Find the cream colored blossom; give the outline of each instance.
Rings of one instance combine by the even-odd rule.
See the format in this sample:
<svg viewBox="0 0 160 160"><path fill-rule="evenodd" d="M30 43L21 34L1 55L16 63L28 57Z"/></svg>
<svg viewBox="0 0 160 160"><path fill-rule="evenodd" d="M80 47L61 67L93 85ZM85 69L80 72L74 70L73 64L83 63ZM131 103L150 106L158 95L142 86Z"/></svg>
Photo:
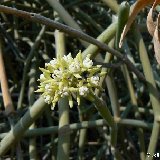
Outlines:
<svg viewBox="0 0 160 160"><path fill-rule="evenodd" d="M66 56L65 54L63 57L64 60L68 63L70 63L73 59L71 55L71 53L70 53Z"/></svg>
<svg viewBox="0 0 160 160"><path fill-rule="evenodd" d="M89 90L86 86L83 86L79 88L79 95L86 96L84 95L88 95L86 94L90 91Z"/></svg>
<svg viewBox="0 0 160 160"><path fill-rule="evenodd" d="M45 95L44 97L44 101L49 104L52 102L52 97L49 95Z"/></svg>
<svg viewBox="0 0 160 160"><path fill-rule="evenodd" d="M100 89L99 83L100 77L102 74L100 73L101 69L100 66L93 66L93 63L89 56L83 59L82 55L80 51L74 59L71 54L66 55L61 58L56 59L56 58L52 59L49 63L45 63L45 68L39 68L42 72L39 79L40 83L39 88L36 92L41 92L44 99L46 103L51 104L53 109L54 107L61 97L68 97L70 107L74 106L73 105L73 102L72 95L77 96L77 101L79 106L80 104L80 96L84 97L88 95L90 91L94 91L96 88Z"/></svg>
<svg viewBox="0 0 160 160"><path fill-rule="evenodd" d="M86 57L83 61L84 68L85 67L90 68L93 64L92 59L91 61L89 57Z"/></svg>
<svg viewBox="0 0 160 160"><path fill-rule="evenodd" d="M74 73L77 72L81 71L80 70L80 64L77 62L72 62L69 66L69 70Z"/></svg>
<svg viewBox="0 0 160 160"><path fill-rule="evenodd" d="M99 76L95 75L97 76L92 76L91 79L91 83L97 85L99 84L99 80L100 80Z"/></svg>
<svg viewBox="0 0 160 160"><path fill-rule="evenodd" d="M40 77L41 80L45 79L45 78L44 74L41 74Z"/></svg>

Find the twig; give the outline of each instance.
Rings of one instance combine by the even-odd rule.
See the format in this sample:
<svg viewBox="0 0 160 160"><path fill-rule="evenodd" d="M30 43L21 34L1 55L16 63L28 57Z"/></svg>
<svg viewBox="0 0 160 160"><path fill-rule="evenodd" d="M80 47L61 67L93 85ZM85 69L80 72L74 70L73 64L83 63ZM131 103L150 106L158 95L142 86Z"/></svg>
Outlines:
<svg viewBox="0 0 160 160"><path fill-rule="evenodd" d="M61 134L61 130L59 130L58 135L58 141L57 156L57 160L62 160L60 159L67 160L69 159L70 147L70 136L69 134L63 135L65 134ZM59 118L59 129L63 128L65 125L69 125L69 102L67 98L65 97L63 97L63 98L59 100L58 106ZM58 57L61 58L64 56L65 50L65 38L64 33L60 32L57 29L55 32L56 55L57 59Z"/></svg>
<svg viewBox="0 0 160 160"><path fill-rule="evenodd" d="M119 8L119 6L116 0L100 0L102 1L110 8L112 8L110 9L116 13L118 12Z"/></svg>
<svg viewBox="0 0 160 160"><path fill-rule="evenodd" d="M74 37L77 37L88 42L93 44L97 46L101 49L105 51L107 51L116 56L120 59L127 65L130 70L134 72L137 76L138 77L143 81L145 81L145 79L142 73L137 70L136 68L130 61L127 57L125 57L119 52L109 47L105 44L98 41L92 37L82 32L76 30L70 27L54 21L50 19L45 17L38 14L26 12L27 11L18 10L14 8L8 7L1 5L0 6L0 12L3 12L7 14L12 14L16 16L24 18L29 20L32 21L43 24L49 27L54 28L55 28L68 34Z"/></svg>
<svg viewBox="0 0 160 160"><path fill-rule="evenodd" d="M98 62L94 62L94 65L100 65L105 68L118 68L124 63L121 61L117 63L106 63Z"/></svg>
<svg viewBox="0 0 160 160"><path fill-rule="evenodd" d="M3 35L5 38L9 46L12 50L15 55L16 59L20 62L24 62L24 58L23 55L19 50L16 44L12 39L8 33L7 33L5 28L4 28L2 24L0 24L0 30Z"/></svg>
<svg viewBox="0 0 160 160"><path fill-rule="evenodd" d="M8 86L7 79L5 71L4 63L3 59L2 48L2 41L0 38L0 76L1 86L3 98L4 105L6 114L9 115L13 113L14 113L14 109L11 97Z"/></svg>
<svg viewBox="0 0 160 160"><path fill-rule="evenodd" d="M25 62L23 74L22 83L19 97L18 101L18 105L17 108L21 108L22 107L22 103L23 101L25 88L27 76L27 72L30 66L30 63L32 59L34 56L35 51L39 45L41 41L43 34L44 36L45 28L47 27L43 26L41 30L37 36L35 42L32 47L30 52Z"/></svg>
<svg viewBox="0 0 160 160"><path fill-rule="evenodd" d="M35 91L34 93L36 86L36 79L37 73L36 75L37 71L37 63L38 59L37 56L35 56L32 61L31 70L30 68L29 77L29 83L28 96L29 106L31 107L34 103L36 98L35 97ZM30 159L37 159L37 154L36 139L35 137L31 137L29 140L29 153ZM36 128L36 126L34 122L30 127L30 129L32 129Z"/></svg>
<svg viewBox="0 0 160 160"><path fill-rule="evenodd" d="M5 112L7 116L10 123L11 129L11 131L14 126L14 121L13 116L15 112L13 104L9 90L8 83L7 84L7 79L5 71L5 68L3 60L2 47L2 39L0 39L0 76L1 86L3 99L5 110ZM20 156L22 160L22 158L21 147L19 143L18 143L16 147L17 155L17 159L20 159Z"/></svg>
<svg viewBox="0 0 160 160"><path fill-rule="evenodd" d="M157 118L159 117L160 113L160 108L159 93L157 89L153 74L152 68L150 63L147 51L144 43L143 38L140 33L136 26L134 32L134 37L136 41L139 51L140 59L142 63L142 65L147 82L149 92L150 100L152 105L154 116L154 123L152 132L149 144L148 150L147 152L151 154L155 153L156 148L157 144L157 141L159 136L159 132L160 126L159 122L157 122ZM151 156L147 159L151 160L154 158Z"/></svg>
<svg viewBox="0 0 160 160"><path fill-rule="evenodd" d="M77 30L82 31L80 27L72 17L63 6L59 1L55 0L46 0L49 4L56 12L62 21L66 24L72 27ZM89 45L87 42L80 40L83 45L84 47L85 45L85 47Z"/></svg>
<svg viewBox="0 0 160 160"><path fill-rule="evenodd" d="M79 123L73 123L69 125L64 126L64 128L62 128L64 134L70 133L70 131L82 129L91 128L106 126L107 124L107 122L103 119L98 119L100 120L88 121L83 121ZM152 130L153 125L152 123L148 123L140 120L126 119L115 119L115 123L116 123L123 126L128 127L134 127L141 128L149 130ZM59 127L57 126L53 126L49 127L45 127L33 129L30 129L25 132L24 137L42 136L43 135L55 134L58 133ZM0 134L0 139L4 138L7 134L8 133L4 133Z"/></svg>
<svg viewBox="0 0 160 160"><path fill-rule="evenodd" d="M35 120L38 116L40 116L45 109L46 104L43 99L44 98L39 98L28 111L18 122L13 128L14 129L10 130L11 131L7 133L7 134L2 140L0 144L0 157L6 153L15 143L19 141L24 134L24 133Z"/></svg>
<svg viewBox="0 0 160 160"><path fill-rule="evenodd" d="M111 40L114 36L115 37L116 30L117 26L117 22L113 22L115 23L112 23L108 26L107 27L104 31L100 34L99 35L96 39L98 41L102 43L104 43L108 44ZM99 50L100 50L98 46L91 44L82 52L82 56L85 57L89 54L91 54L91 58L93 58L97 56L99 52ZM110 48L112 48L111 46Z"/></svg>

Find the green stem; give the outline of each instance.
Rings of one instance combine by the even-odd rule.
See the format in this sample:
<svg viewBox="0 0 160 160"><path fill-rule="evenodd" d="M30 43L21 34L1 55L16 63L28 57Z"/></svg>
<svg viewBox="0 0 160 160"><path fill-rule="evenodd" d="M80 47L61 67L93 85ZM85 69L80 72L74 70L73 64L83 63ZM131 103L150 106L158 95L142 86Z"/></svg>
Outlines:
<svg viewBox="0 0 160 160"><path fill-rule="evenodd" d="M130 7L128 3L124 1L124 2L121 3L118 14L118 22L116 36L115 46L119 51L119 43L121 35L123 31L123 29L128 19ZM135 116L136 118L140 118L140 115L138 111L137 102L135 95L134 89L133 86L129 73L128 69L126 65L122 65L121 69L122 69L125 79L126 82L129 90L131 100L131 104L134 106L135 112ZM143 130L140 128L138 128L137 131L140 144L140 150L141 150L140 154L141 160L144 160L146 154L145 151L144 137ZM126 52L125 54L127 54ZM125 51L125 48L124 49Z"/></svg>
<svg viewBox="0 0 160 160"><path fill-rule="evenodd" d="M29 92L28 96L29 100L29 105L30 107L34 104L35 100L35 92L34 94L36 83L36 78L37 68L36 64L37 60L37 57L34 57L32 61L32 65L30 71L29 78L30 76L29 85L29 89L28 93ZM37 159L37 154L36 141L35 137L34 137L30 139L29 142L29 151L30 159ZM30 127L30 129L34 129L35 127L35 123L33 123Z"/></svg>
<svg viewBox="0 0 160 160"><path fill-rule="evenodd" d="M30 63L32 59L35 54L35 51L39 45L43 35L44 35L45 29L46 28L44 25L36 38L35 42L31 49L31 50L25 62L23 74L22 81L22 83L19 97L18 102L17 108L21 108L22 106L22 104L24 96L25 89L27 77L27 73L30 66ZM36 53L38 53L37 51Z"/></svg>
<svg viewBox="0 0 160 160"><path fill-rule="evenodd" d="M58 147L57 160L69 160L69 155L70 151L69 153L70 143L70 136L69 132L64 133L63 127L64 127L69 124L69 106L67 97L60 99L59 104L59 123L58 140Z"/></svg>
<svg viewBox="0 0 160 160"><path fill-rule="evenodd" d="M135 117L136 119L140 119L141 118L140 113L138 109L138 105L137 100L135 94L134 88L132 83L131 78L130 76L127 68L126 65L123 65L122 68L123 73L127 84L130 96L132 106L134 107L135 113ZM145 146L144 139L144 135L143 130L142 128L138 128L137 131L139 140L140 150L140 154L141 160L144 160L146 155Z"/></svg>
<svg viewBox="0 0 160 160"><path fill-rule="evenodd" d="M69 125L69 106L67 97L64 97L59 100L58 108L59 114L59 124L58 141L58 147L57 160L67 160L69 159L70 139L70 134L63 134L60 129L67 125ZM64 33L60 32L57 29L55 32L56 50L56 56L60 58L63 57L63 56L65 52L65 40Z"/></svg>
<svg viewBox="0 0 160 160"><path fill-rule="evenodd" d="M55 0L46 0L50 5L50 6L54 8L54 9L58 14L59 16L63 21L64 22L68 25L72 27L77 30L82 31L80 27L75 21L69 13L65 9L61 4L59 1ZM84 46L88 46L88 43L84 41L80 40L81 42Z"/></svg>
<svg viewBox="0 0 160 160"><path fill-rule="evenodd" d="M106 82L107 86L110 99L113 113L114 115L114 117L119 117L120 115L120 106L118 101L117 90L114 80L113 76L111 75L112 73L106 77Z"/></svg>
<svg viewBox="0 0 160 160"><path fill-rule="evenodd" d="M79 146L78 155L78 160L83 160L84 159L83 150L84 152L84 147L86 143L87 133L87 129L85 128L86 129L81 129L79 133L79 141L78 148ZM82 122L87 118L88 120L88 116L84 113L86 112L82 112L85 110L85 104L83 99L81 97L81 103L79 107L78 105L79 116L80 122Z"/></svg>
<svg viewBox="0 0 160 160"><path fill-rule="evenodd" d="M116 33L116 29L117 23L113 23L108 27L106 27L108 28L104 30L97 38L97 40L104 43L108 43L114 36ZM84 57L85 57L89 54L91 54L91 57L95 57L98 53L99 49L96 45L91 44L82 52L83 56Z"/></svg>
<svg viewBox="0 0 160 160"><path fill-rule="evenodd" d="M129 14L130 7L128 3L125 1L121 3L119 7L118 16L118 22L116 32L115 44L115 48L118 50L120 50L119 45L119 43L121 35L122 32L126 22L127 22ZM114 100L112 103L112 108L114 112L114 117L117 118L120 116L120 107L118 101L117 95L116 92L116 88L113 77L112 76L111 74L109 78L109 75L107 78L109 85L108 83L108 88L113 87L112 92L110 88L110 93L112 93L112 95L110 96L112 100ZM115 154L115 159L118 159L118 151L115 147L114 149L115 151L114 156ZM116 138L118 135L117 136L118 132L118 127L116 124L116 127L114 128L116 128L114 132ZM114 143L116 146L117 142L116 139ZM113 102L116 102L116 103L113 104ZM114 98L111 97L113 96Z"/></svg>
<svg viewBox="0 0 160 160"><path fill-rule="evenodd" d="M152 132L150 139L150 142L147 153L150 153L151 156L148 157L150 158L146 157L146 160L152 160L153 159L153 155L157 152L155 152L156 150L156 146L158 142L159 136L160 125L159 122L155 121L154 122Z"/></svg>
<svg viewBox="0 0 160 160"><path fill-rule="evenodd" d="M118 12L119 8L119 6L116 0L102 0L107 6L111 8L111 10L115 12L116 14Z"/></svg>
<svg viewBox="0 0 160 160"><path fill-rule="evenodd" d="M85 21L88 23L90 28L94 27L93 28L93 29L95 33L95 30L101 33L101 31L102 33L104 29L98 24L97 25L96 21L91 18L91 16L90 16L84 12L83 13L83 9L82 11L79 7L75 7L73 8L74 10L78 15L76 16L79 16L82 20L83 23L85 23Z"/></svg>
<svg viewBox="0 0 160 160"><path fill-rule="evenodd" d="M109 124L103 119L98 119L100 120L88 121L84 121L80 123L75 123L71 124L68 126L64 126L63 129L64 133L69 133L70 131L88 128L95 128L105 126ZM148 130L152 130L153 125L152 123L148 123L140 120L126 119L117 119L113 120L119 125L127 127L133 127L142 128ZM48 127L33 129L27 130L24 135L26 137L39 136L46 135L50 134L57 133L59 129L58 126L51 126L53 127ZM8 133L1 133L0 135L0 139L4 138ZM22 119L24 119L28 113L26 113Z"/></svg>
<svg viewBox="0 0 160 160"><path fill-rule="evenodd" d="M119 49L119 43L121 35L123 31L123 29L128 19L129 15L130 6L129 5L126 1L125 1L121 3L119 7L118 16L118 21L116 34L115 47L117 49Z"/></svg>
<svg viewBox="0 0 160 160"><path fill-rule="evenodd" d="M57 146L54 142L54 141L56 137L56 136L53 132L50 136L52 137L50 137L51 141L50 143L52 144L52 148L51 152L52 156L51 154L51 160L56 160L56 158L57 152L56 154L57 151L56 150ZM52 117L52 112L50 108L46 108L45 112L45 116L47 120L48 126L54 126L54 123Z"/></svg>
<svg viewBox="0 0 160 160"><path fill-rule="evenodd" d="M98 110L100 114L106 121L110 127L114 127L114 121L113 116L112 116L110 111L109 110L104 101L103 101L95 95L93 94L95 93L90 92L86 98L95 104L96 109Z"/></svg>
<svg viewBox="0 0 160 160"><path fill-rule="evenodd" d="M117 126L115 122L114 123L114 119L104 101L103 101L95 95L93 94L95 93L90 92L90 94L88 94L87 99L88 99L95 104L96 109L97 109L100 114L106 121L111 128L111 146L114 148L116 144L117 136Z"/></svg>
<svg viewBox="0 0 160 160"><path fill-rule="evenodd" d="M148 149L147 153L154 153L156 148L158 138L159 134L159 128L160 128L159 124L156 119L160 114L160 104L158 90L157 90L155 81L153 75L152 67L151 67L147 52L143 39L140 33L137 28L136 26L134 32L134 36L136 40L138 46L140 57L142 64L144 72L146 78L149 91L149 94L153 109L154 115L154 124L152 132ZM154 157L150 156L150 160L154 159L152 158ZM146 158L147 160L147 157Z"/></svg>
<svg viewBox="0 0 160 160"><path fill-rule="evenodd" d="M27 112L18 122L13 128L14 129L10 130L2 140L0 144L0 156L2 156L17 142L21 139L25 132L34 121L42 114L45 109L46 104L43 99L44 98L39 98Z"/></svg>

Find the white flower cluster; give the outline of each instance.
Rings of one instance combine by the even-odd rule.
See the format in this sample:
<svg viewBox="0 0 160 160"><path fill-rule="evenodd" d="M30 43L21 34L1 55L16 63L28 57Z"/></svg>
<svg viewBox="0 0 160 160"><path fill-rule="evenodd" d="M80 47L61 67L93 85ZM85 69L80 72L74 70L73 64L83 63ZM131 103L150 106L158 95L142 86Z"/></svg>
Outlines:
<svg viewBox="0 0 160 160"><path fill-rule="evenodd" d="M45 64L45 68L41 68L39 69L43 72L40 76L40 80L39 78L40 83L39 88L36 92L42 92L42 95L46 103L50 104L54 107L61 97L67 96L69 100L69 104L71 108L73 106L72 95L73 94L75 94L77 98L78 106L80 103L80 96L84 96L84 98L89 92L94 90L95 88L102 89L99 85L100 76L104 75L106 73L99 73L101 69L100 66L93 66L93 62L88 55L84 60L80 51L75 58L72 58L72 55L70 54L61 58L55 58L48 63Z"/></svg>

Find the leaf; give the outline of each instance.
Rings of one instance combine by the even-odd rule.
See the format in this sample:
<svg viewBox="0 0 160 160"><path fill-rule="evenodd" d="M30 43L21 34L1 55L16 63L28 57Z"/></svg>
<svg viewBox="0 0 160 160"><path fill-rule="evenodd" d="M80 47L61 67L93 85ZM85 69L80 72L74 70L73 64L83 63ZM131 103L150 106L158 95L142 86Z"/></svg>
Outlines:
<svg viewBox="0 0 160 160"><path fill-rule="evenodd" d="M160 14L158 15L157 22L154 22L152 17L153 13L153 12L155 8L160 2L160 0L138 0L134 5L132 10L128 19L129 19L123 30L122 34L121 35L119 46L120 47L121 47L125 36L126 36L127 33L130 28L130 27L134 20L137 15L143 8L151 3L153 3L153 5L148 14L147 19L147 27L149 32L153 37L154 48L155 52L155 56L158 63L160 64L160 37L159 28L160 18Z"/></svg>
<svg viewBox="0 0 160 160"><path fill-rule="evenodd" d="M157 19L157 23L154 34L153 38L154 48L155 53L155 57L158 63L160 64L160 37L159 28L160 18L160 14L159 14Z"/></svg>
<svg viewBox="0 0 160 160"><path fill-rule="evenodd" d="M160 3L160 0L156 0L153 5L148 14L147 19L147 27L149 32L153 37L154 35L154 31L155 33L156 26L155 22L154 22L152 17L154 8Z"/></svg>
<svg viewBox="0 0 160 160"><path fill-rule="evenodd" d="M126 23L128 19L129 15L130 7L128 2L125 1L121 3L119 7L118 17L118 21L116 34L115 43L115 48L118 49L119 49L119 43L121 35L121 34Z"/></svg>
<svg viewBox="0 0 160 160"><path fill-rule="evenodd" d="M149 32L153 37L154 49L155 53L155 57L158 63L160 64L160 37L159 28L160 18L160 14L159 14L156 22L154 22L152 17L153 15L153 11L156 6L160 3L160 0L155 0L154 4L153 5L148 14L147 19L147 27Z"/></svg>
<svg viewBox="0 0 160 160"><path fill-rule="evenodd" d="M154 10L153 5L149 12L147 18L147 27L150 34L150 35L154 36L154 34L156 26L154 22L152 16L153 10L153 8Z"/></svg>
<svg viewBox="0 0 160 160"><path fill-rule="evenodd" d="M119 46L121 48L124 38L125 37L127 33L130 28L130 27L138 13L146 6L154 2L154 0L138 0L138 2L137 0L135 4L134 4L129 17L128 20L127 24L125 26L121 35ZM157 0L159 1L160 1L160 0Z"/></svg>

